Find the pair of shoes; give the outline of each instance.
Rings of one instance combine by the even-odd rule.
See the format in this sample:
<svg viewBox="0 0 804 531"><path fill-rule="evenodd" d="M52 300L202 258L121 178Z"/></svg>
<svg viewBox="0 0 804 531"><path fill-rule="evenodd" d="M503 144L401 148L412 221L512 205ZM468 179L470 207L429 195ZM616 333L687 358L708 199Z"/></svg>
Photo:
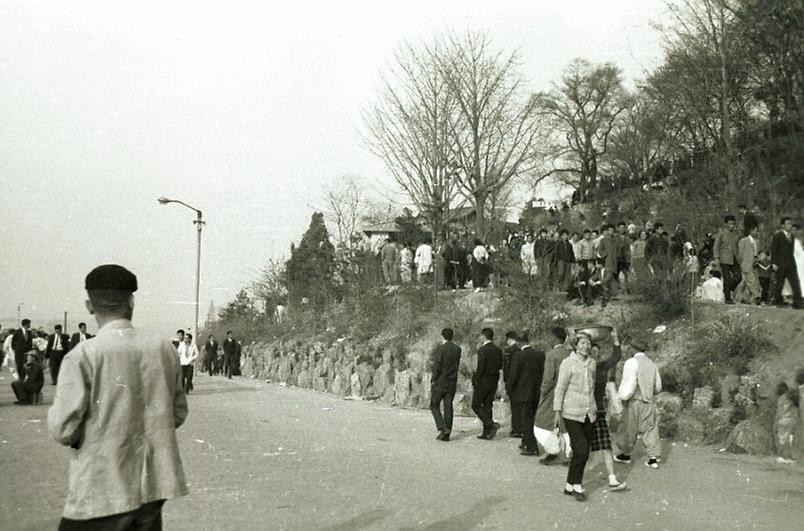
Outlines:
<svg viewBox="0 0 804 531"><path fill-rule="evenodd" d="M726 299L725 304L730 305L732 305L736 304L735 301L731 300L727 300Z"/></svg>
<svg viewBox="0 0 804 531"><path fill-rule="evenodd" d="M450 438L450 431L449 431L445 429L441 430L436 438L436 439L441 441L448 442Z"/></svg>
<svg viewBox="0 0 804 531"><path fill-rule="evenodd" d="M555 454L548 454L548 455L541 459L540 460L540 464L547 466L555 465L559 464L559 456Z"/></svg>
<svg viewBox="0 0 804 531"><path fill-rule="evenodd" d="M649 467L654 469L658 469L659 467L658 460L655 458L651 458L644 464Z"/></svg>
<svg viewBox="0 0 804 531"><path fill-rule="evenodd" d="M498 422L494 421L492 421L492 424L495 429L495 430L499 430L501 426Z"/></svg>
<svg viewBox="0 0 804 531"><path fill-rule="evenodd" d="M523 434L520 432L516 432L512 431L509 433L509 437L512 438L522 438Z"/></svg>
<svg viewBox="0 0 804 531"><path fill-rule="evenodd" d="M33 403L29 400L18 400L13 403L16 405L30 405Z"/></svg>
<svg viewBox="0 0 804 531"><path fill-rule="evenodd" d="M626 454L620 454L613 457L614 461L621 463L630 463L631 459L630 455Z"/></svg>
<svg viewBox="0 0 804 531"><path fill-rule="evenodd" d="M483 440L489 440L489 437L487 433L483 433L483 434L477 436L476 438Z"/></svg>
<svg viewBox="0 0 804 531"><path fill-rule="evenodd" d="M527 456L537 456L539 455L538 451L533 451L525 449L523 449L520 453L520 455Z"/></svg>
<svg viewBox="0 0 804 531"><path fill-rule="evenodd" d="M610 484L608 486L608 490L615 492L619 492L622 491L627 490L627 485L625 482L621 482L614 485Z"/></svg>
<svg viewBox="0 0 804 531"><path fill-rule="evenodd" d="M574 490L566 490L566 488L562 490L562 491L564 495L573 496L574 494Z"/></svg>

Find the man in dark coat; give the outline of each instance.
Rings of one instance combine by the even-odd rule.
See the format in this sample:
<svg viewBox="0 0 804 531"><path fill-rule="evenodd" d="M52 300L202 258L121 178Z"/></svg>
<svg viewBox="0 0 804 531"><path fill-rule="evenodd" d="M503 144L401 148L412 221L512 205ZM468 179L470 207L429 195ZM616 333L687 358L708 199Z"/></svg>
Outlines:
<svg viewBox="0 0 804 531"><path fill-rule="evenodd" d="M227 331L225 340L223 344L224 358L224 372L226 377L230 379L235 372L235 365L238 352L238 342L234 339L232 331Z"/></svg>
<svg viewBox="0 0 804 531"><path fill-rule="evenodd" d="M49 361L52 382L53 386L57 384L59 370L63 359L68 351L69 341L69 336L63 334L61 325L54 326L54 333L47 337L46 356Z"/></svg>
<svg viewBox="0 0 804 531"><path fill-rule="evenodd" d="M537 439L546 449L560 447L559 442L555 440L553 401L555 387L561 362L569 355L569 351L564 344L567 334L566 330L562 327L554 327L552 331L557 343L546 355L543 375L540 390L540 397L535 418L535 434ZM547 454L540 462L545 465L549 465L559 462L559 454L549 453L556 450L546 450Z"/></svg>
<svg viewBox="0 0 804 531"><path fill-rule="evenodd" d="M794 251L793 223L790 217L784 217L781 221L781 228L771 238L771 258L775 271L775 284L773 296L773 303L783 307L782 290L786 279L789 283L793 294L793 307L800 309L804 308Z"/></svg>
<svg viewBox="0 0 804 531"><path fill-rule="evenodd" d="M79 331L73 334L70 340L70 351L77 345L93 337L92 334L87 333L87 327L86 323L82 322L78 324Z"/></svg>
<svg viewBox="0 0 804 531"><path fill-rule="evenodd" d="M31 321L28 319L22 319L20 328L15 331L12 337L12 349L14 353L14 358L18 375L21 382L25 379L25 375L26 353L33 350L33 333L31 330Z"/></svg>
<svg viewBox="0 0 804 531"><path fill-rule="evenodd" d="M15 405L28 405L33 403L33 398L36 394L40 393L44 385L44 375L42 365L39 363L38 356L35 350L31 350L24 356L27 360L24 364L18 367L18 373L20 372L20 368L24 367L24 372L25 376L11 383L12 389L17 399Z"/></svg>
<svg viewBox="0 0 804 531"><path fill-rule="evenodd" d="M204 366L206 370L208 370L210 376L212 376L216 373L217 353L220 347L219 344L212 334L210 334L204 348L205 348Z"/></svg>
<svg viewBox="0 0 804 531"><path fill-rule="evenodd" d="M453 420L453 401L456 389L461 353L461 348L453 343L453 330L449 328L444 328L441 333L443 341L431 354L431 394L430 409L436 423L436 427L439 432L437 439L445 442L449 441ZM443 416L440 408L443 401Z"/></svg>
<svg viewBox="0 0 804 531"><path fill-rule="evenodd" d="M513 357L520 350L517 339L517 333L513 331L509 331L505 333L506 343L506 348L504 352L503 363L503 379L510 406L511 417L509 437L522 438L522 431L520 427L521 415L519 408L519 404L514 402L512 398L512 390L510 384L510 370Z"/></svg>
<svg viewBox="0 0 804 531"><path fill-rule="evenodd" d="M531 456L538 456L538 447L534 432L534 420L539 400L541 383L544 370L545 356L544 352L536 350L529 344L528 332L524 332L518 337L521 350L514 355L511 368L510 383L512 395L512 401L519 404L521 416L521 429L523 430L522 455Z"/></svg>
<svg viewBox="0 0 804 531"><path fill-rule="evenodd" d="M493 411L492 407L497 388L503 355L501 350L493 341L494 334L492 328L482 328L481 333L484 343L478 351L476 370L472 377L473 390L472 401L472 409L483 424L483 432L478 438L488 440L493 439L496 435L499 425L493 421Z"/></svg>

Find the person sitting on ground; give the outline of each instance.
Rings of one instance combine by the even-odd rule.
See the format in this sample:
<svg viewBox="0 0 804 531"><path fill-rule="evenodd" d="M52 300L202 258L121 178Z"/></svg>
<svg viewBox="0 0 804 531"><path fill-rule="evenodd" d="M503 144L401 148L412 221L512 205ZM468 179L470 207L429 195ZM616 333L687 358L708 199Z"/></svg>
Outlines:
<svg viewBox="0 0 804 531"><path fill-rule="evenodd" d="M587 300L588 292L589 282L593 272L593 262L583 262L579 267L568 290L568 300L578 299L580 305L591 305L591 301Z"/></svg>
<svg viewBox="0 0 804 531"><path fill-rule="evenodd" d="M725 302L725 295L720 271L714 269L710 269L707 280L701 285L700 298L702 301L706 301L722 303Z"/></svg>
<svg viewBox="0 0 804 531"><path fill-rule="evenodd" d="M603 261L599 260L594 263L594 269L587 283L585 302L586 306L591 306L594 299L600 296L603 291L603 284L606 279L606 273ZM606 300L605 297L602 301L602 306L606 305Z"/></svg>
<svg viewBox="0 0 804 531"><path fill-rule="evenodd" d="M17 399L15 405L29 405L33 403L34 396L40 393L44 385L44 375L43 368L39 360L39 356L35 350L26 351L26 361L24 365L24 379L12 382L11 387Z"/></svg>

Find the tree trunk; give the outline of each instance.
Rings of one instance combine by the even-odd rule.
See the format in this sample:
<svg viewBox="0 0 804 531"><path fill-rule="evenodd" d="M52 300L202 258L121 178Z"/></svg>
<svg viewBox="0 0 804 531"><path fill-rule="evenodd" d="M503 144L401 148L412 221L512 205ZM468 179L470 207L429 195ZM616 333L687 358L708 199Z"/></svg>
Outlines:
<svg viewBox="0 0 804 531"><path fill-rule="evenodd" d="M487 200L487 195L484 193L475 194L475 204L476 214L475 229L476 237L484 241L486 236L486 226L485 207Z"/></svg>

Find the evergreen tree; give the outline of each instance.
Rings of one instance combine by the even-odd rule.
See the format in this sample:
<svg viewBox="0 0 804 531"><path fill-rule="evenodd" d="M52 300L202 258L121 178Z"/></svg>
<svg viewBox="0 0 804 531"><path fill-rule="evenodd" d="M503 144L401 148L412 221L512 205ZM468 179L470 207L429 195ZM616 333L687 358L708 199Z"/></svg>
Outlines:
<svg viewBox="0 0 804 531"><path fill-rule="evenodd" d="M312 217L310 225L298 246L291 246L291 256L286 265L288 292L289 298L295 303L299 302L306 297L311 305L322 306L334 297L335 293L334 273L335 269L335 250L330 240L324 221L324 214L316 212Z"/></svg>

